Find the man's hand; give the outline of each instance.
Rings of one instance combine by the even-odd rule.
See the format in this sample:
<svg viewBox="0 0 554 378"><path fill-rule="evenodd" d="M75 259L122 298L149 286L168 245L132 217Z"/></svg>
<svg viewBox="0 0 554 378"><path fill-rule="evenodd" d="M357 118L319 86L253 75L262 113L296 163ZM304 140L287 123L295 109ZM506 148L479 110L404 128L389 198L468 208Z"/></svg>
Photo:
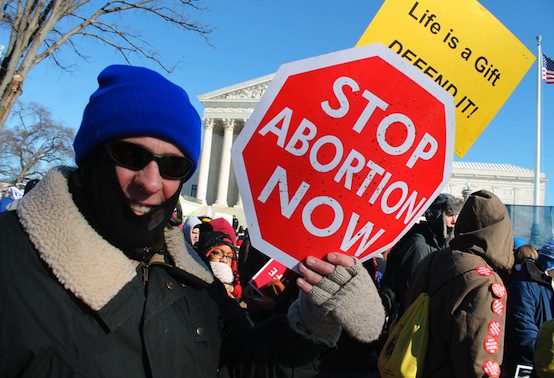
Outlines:
<svg viewBox="0 0 554 378"><path fill-rule="evenodd" d="M313 288L313 286L318 284L322 280L323 276L333 273L338 265L347 268L353 267L355 265L355 261L353 257L340 253L332 253L334 252L328 254L324 260L319 259L311 256L307 257L304 262L299 263L298 270L302 277L298 278L296 282L298 287L305 293L310 292Z"/></svg>
<svg viewBox="0 0 554 378"><path fill-rule="evenodd" d="M298 270L301 276L297 281L297 285L300 289L300 294L289 310L288 317L289 323L293 329L309 338L331 346L335 344L342 329L360 341L369 342L376 340L380 334L384 323L385 315L379 294L369 274L359 261L352 257L341 253L331 252L323 260L310 256L298 265Z"/></svg>

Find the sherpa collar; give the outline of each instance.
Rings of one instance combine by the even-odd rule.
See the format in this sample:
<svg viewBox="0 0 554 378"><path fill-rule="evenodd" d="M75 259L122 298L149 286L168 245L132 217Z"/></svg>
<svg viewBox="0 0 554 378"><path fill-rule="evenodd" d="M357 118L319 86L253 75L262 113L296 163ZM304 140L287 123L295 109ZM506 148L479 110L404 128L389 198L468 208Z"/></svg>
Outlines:
<svg viewBox="0 0 554 378"><path fill-rule="evenodd" d="M116 295L136 274L137 263L125 256L123 252L107 242L89 225L76 206L68 189L67 180L70 168L58 168L52 170L27 194L22 198L17 208L17 212L21 223L40 256L50 268L61 284L94 310L98 311ZM185 242L183 236L178 227L165 230L165 239L168 250L175 263L176 267L183 270L207 283L213 282L213 276L201 259Z"/></svg>

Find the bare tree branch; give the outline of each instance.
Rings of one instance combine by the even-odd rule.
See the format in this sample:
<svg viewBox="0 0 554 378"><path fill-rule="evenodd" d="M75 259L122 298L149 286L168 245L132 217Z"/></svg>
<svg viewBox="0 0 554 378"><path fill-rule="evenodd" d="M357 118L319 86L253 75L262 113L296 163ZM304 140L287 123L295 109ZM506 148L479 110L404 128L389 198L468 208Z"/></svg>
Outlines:
<svg viewBox="0 0 554 378"><path fill-rule="evenodd" d="M207 37L211 29L189 18L189 11L200 11L204 9L197 0L144 0L128 1L112 0L97 4L89 0L1 0L0 23L10 29L10 37L5 50L5 54L0 64L0 130L21 92L21 88L31 69L49 56L59 68L66 69L71 65L64 64L57 53L65 45L80 58L88 60L78 47L88 40L94 40L117 51L128 63L132 63L133 57L141 57L149 60L170 73L172 67L164 63L154 47L136 31L127 30L124 25L114 21L114 15L120 15L119 19L123 20L135 13L145 14L163 24L168 24L182 31L195 33L201 36L209 43Z"/></svg>
<svg viewBox="0 0 554 378"><path fill-rule="evenodd" d="M33 177L37 178L54 164L67 164L69 159L73 156L72 143L74 136L73 129L65 127L54 121L48 109L35 103L26 105L20 104L15 108L13 116L17 121L15 126L11 128L0 130L0 179L16 184L21 183Z"/></svg>

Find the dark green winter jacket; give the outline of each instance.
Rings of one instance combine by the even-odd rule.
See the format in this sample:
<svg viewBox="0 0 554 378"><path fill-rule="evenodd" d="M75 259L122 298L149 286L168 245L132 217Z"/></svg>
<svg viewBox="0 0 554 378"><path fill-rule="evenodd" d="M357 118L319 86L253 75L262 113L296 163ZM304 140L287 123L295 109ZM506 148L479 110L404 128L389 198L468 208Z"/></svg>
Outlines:
<svg viewBox="0 0 554 378"><path fill-rule="evenodd" d="M20 201L17 210L0 214L0 377L154 377L158 378L235 376L254 377L277 376L311 376L313 363L324 347L305 340L289 328L284 318L276 318L252 329L238 305L228 298L224 289L194 251L188 249L179 228L166 229L165 238L168 254L165 258L158 255L147 268L139 265L103 239L89 226L76 207L68 190L66 177L61 170L53 170L30 192Z"/></svg>

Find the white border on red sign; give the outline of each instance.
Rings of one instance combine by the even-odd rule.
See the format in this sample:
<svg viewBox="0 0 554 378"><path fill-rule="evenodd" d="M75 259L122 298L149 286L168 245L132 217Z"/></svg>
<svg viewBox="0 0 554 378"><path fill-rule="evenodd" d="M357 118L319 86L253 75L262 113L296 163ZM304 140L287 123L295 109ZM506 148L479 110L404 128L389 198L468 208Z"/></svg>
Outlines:
<svg viewBox="0 0 554 378"><path fill-rule="evenodd" d="M447 154L444 167L443 180L434 193L421 208L426 209L441 192L448 182L452 171L453 152L455 132L455 110L453 97L429 77L381 43L374 43L285 64L281 66L254 110L232 147L232 161L245 213L250 238L253 245L265 254L294 270L299 261L278 248L262 239L257 220L258 216L255 209L244 162L242 152L289 76L334 65L365 59L377 56L402 72L438 99L445 106L446 148ZM398 235L396 239L375 253L365 256L364 261L376 253L382 252L393 246L418 219L414 217L403 233Z"/></svg>

